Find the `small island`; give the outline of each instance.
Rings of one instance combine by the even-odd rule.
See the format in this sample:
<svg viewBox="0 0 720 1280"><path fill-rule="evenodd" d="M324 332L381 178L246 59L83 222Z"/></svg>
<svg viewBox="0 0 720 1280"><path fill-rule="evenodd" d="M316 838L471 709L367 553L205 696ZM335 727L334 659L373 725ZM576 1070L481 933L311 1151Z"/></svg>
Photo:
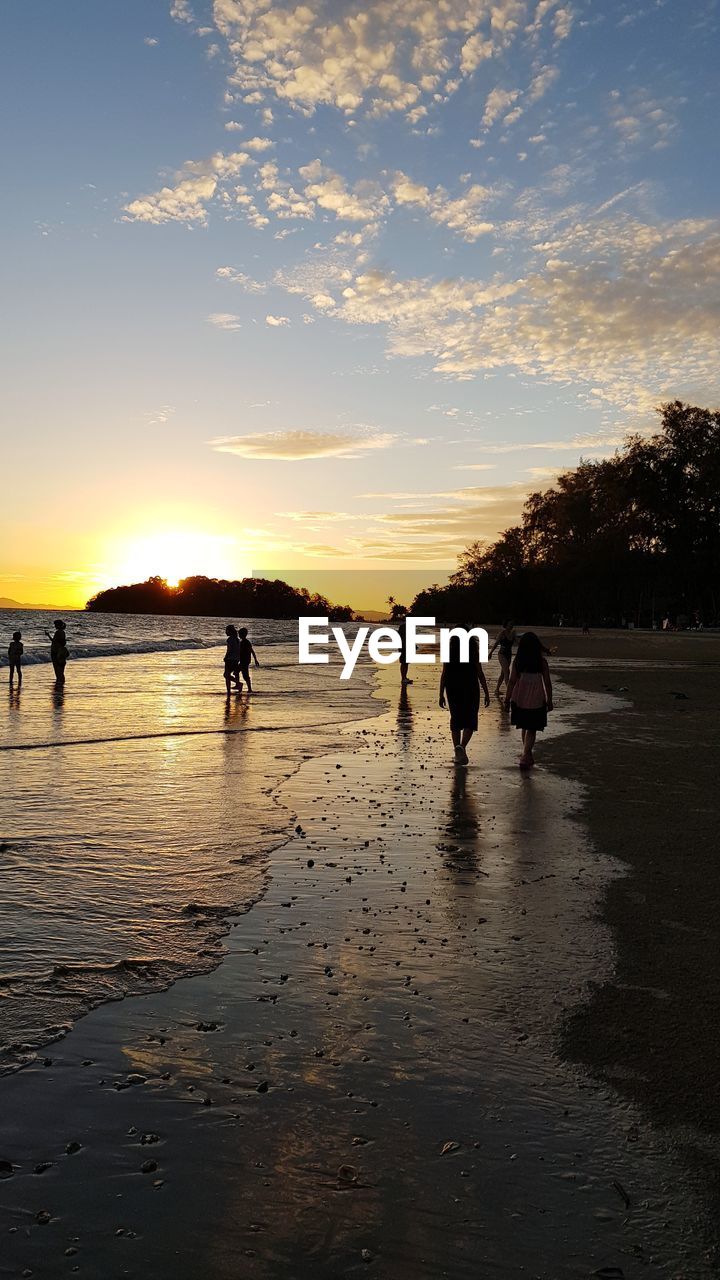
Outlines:
<svg viewBox="0 0 720 1280"><path fill-rule="evenodd" d="M183 579L174 587L158 576L152 576L144 582L109 588L99 592L87 601L85 608L90 612L229 617L292 619L301 616L323 616L337 622L353 621L354 614L349 606L331 604L323 595L294 587L281 580L248 577L241 580L226 580L197 575Z"/></svg>

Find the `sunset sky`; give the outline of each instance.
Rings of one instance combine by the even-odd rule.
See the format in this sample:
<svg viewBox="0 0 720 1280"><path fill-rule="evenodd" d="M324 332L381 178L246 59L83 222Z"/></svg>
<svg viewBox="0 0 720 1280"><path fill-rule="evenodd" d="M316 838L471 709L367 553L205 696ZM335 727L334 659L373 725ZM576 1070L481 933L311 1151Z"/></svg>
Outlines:
<svg viewBox="0 0 720 1280"><path fill-rule="evenodd" d="M75 0L69 5L43 0L4 9L1 93L4 119L3 525L0 594L28 603L81 604L98 587L159 574L241 576L259 568L335 568L424 569L432 581L470 540L490 537L518 518L525 495L580 459L611 453L627 430L650 430L654 406L670 397L717 405L720 254L718 131L718 5L707 0L559 0L310 0L282 5L263 0Z"/></svg>

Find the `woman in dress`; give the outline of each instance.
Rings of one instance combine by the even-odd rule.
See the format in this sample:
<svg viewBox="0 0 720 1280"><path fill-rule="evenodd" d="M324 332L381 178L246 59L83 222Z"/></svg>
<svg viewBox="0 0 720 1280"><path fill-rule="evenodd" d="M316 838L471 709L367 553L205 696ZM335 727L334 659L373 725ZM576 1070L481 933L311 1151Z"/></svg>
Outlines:
<svg viewBox="0 0 720 1280"><path fill-rule="evenodd" d="M519 642L506 693L505 706L511 710L511 724L522 731L523 752L519 764L524 770L535 764L533 751L537 732L543 731L547 724L547 713L553 709L551 677L545 654L549 652L534 632L525 632Z"/></svg>
<svg viewBox="0 0 720 1280"><path fill-rule="evenodd" d="M484 705L488 707L490 700L488 685L479 658L479 651L475 637L470 638L469 661L461 661L460 637L455 635L450 637L449 660L443 664L439 694L439 704L442 709L448 704L450 711L450 729L457 765L467 765L468 759L466 748L478 725L478 716L480 701L480 687L484 693Z"/></svg>
<svg viewBox="0 0 720 1280"><path fill-rule="evenodd" d="M503 683L508 684L512 660L513 648L516 636L513 622L509 621L504 623L502 629L488 654L488 659L498 649L498 658L501 670L495 689L495 695L499 696Z"/></svg>

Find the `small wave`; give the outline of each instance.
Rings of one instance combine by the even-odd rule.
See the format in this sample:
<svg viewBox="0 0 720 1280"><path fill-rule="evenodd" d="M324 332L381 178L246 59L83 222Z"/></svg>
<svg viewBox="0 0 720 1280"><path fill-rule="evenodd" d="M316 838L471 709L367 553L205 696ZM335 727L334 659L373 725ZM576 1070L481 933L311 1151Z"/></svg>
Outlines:
<svg viewBox="0 0 720 1280"><path fill-rule="evenodd" d="M208 640L197 637L193 638L175 638L121 641L99 641L92 643L70 643L69 650L70 660L115 657L138 654L145 654L191 650L201 650L222 647L217 639ZM45 650L26 650L23 656L23 666L50 664L49 648ZM0 666L8 666L7 654L0 654Z"/></svg>
<svg viewBox="0 0 720 1280"><path fill-rule="evenodd" d="M102 1004L165 990L182 978L211 972L220 964L225 954L223 939L230 930L232 918L247 912L262 898L268 883L268 873L259 860L258 873L243 898L222 904L188 903L181 914L193 931L194 950L181 960L159 957L127 957L111 962L71 962L55 964L43 977L9 973L0 977L4 1013L8 1013L11 1005L23 1012L13 1020L15 1035L8 1036L0 1015L0 1077L14 1072L35 1061L41 1049L61 1039L71 1031L75 1022Z"/></svg>

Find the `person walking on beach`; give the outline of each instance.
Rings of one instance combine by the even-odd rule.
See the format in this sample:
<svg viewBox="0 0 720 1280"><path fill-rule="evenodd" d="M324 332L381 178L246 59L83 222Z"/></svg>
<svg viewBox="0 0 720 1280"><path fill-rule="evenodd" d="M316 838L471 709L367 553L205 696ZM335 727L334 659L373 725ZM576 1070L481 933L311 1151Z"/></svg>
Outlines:
<svg viewBox="0 0 720 1280"><path fill-rule="evenodd" d="M22 633L19 631L15 631L8 649L9 669L9 682L12 687L15 675L17 672L18 688L22 686L22 657L24 650L22 642Z"/></svg>
<svg viewBox="0 0 720 1280"><path fill-rule="evenodd" d="M397 630L401 643L401 647L399 653L399 662L401 681L401 686L406 686L413 683L408 674L409 669L409 665L407 657L407 633L406 629L407 619L407 615L402 615L398 624Z"/></svg>
<svg viewBox="0 0 720 1280"><path fill-rule="evenodd" d="M61 685L65 684L65 667L69 655L66 638L66 626L64 621L56 620L54 624L55 628L55 633L45 632L51 642L51 657L57 684Z"/></svg>
<svg viewBox="0 0 720 1280"><path fill-rule="evenodd" d="M224 663L224 673L227 693L229 698L231 690L231 684L234 680L236 690L240 692L240 678L239 674L240 656L240 642L237 630L234 625L228 624L225 630L227 641Z"/></svg>
<svg viewBox="0 0 720 1280"><path fill-rule="evenodd" d="M457 765L468 765L468 758L466 748L473 734L477 730L481 687L484 693L484 706L488 706L490 701L489 688L479 658L479 651L475 637L470 637L469 660L465 662L461 660L460 636L454 635L450 637L449 660L443 664L439 693L439 706L445 709L446 701L450 711L450 729Z"/></svg>
<svg viewBox="0 0 720 1280"><path fill-rule="evenodd" d="M512 660L513 646L515 642L516 635L513 622L509 621L504 623L502 629L489 652L488 658L492 657L493 652L498 649L498 658L501 670L495 689L495 694L499 697L503 682L507 685L510 675L510 668Z"/></svg>
<svg viewBox="0 0 720 1280"><path fill-rule="evenodd" d="M260 665L256 654L252 644L248 636L248 631L246 627L241 627L238 632L240 653L239 660L239 666L240 674L242 678L239 682L239 689L242 689L242 679L247 684L248 694L253 692L250 676L250 664L253 659L256 667Z"/></svg>
<svg viewBox="0 0 720 1280"><path fill-rule="evenodd" d="M520 639L506 694L505 705L511 712L511 724L522 731L523 752L519 762L520 769L531 768L535 764L533 751L537 733L543 731L547 724L547 713L553 710L551 677L545 655L548 651L534 632L525 632Z"/></svg>

